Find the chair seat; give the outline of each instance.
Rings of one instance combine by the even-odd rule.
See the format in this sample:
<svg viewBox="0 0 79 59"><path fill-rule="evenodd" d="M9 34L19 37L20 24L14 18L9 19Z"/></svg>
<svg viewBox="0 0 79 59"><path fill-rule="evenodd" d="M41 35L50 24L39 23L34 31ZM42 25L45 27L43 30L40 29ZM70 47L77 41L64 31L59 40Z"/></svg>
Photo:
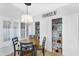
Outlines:
<svg viewBox="0 0 79 59"><path fill-rule="evenodd" d="M42 50L43 48L44 47L41 46L37 47L37 50Z"/></svg>
<svg viewBox="0 0 79 59"><path fill-rule="evenodd" d="M16 48L16 50L19 50L19 48Z"/></svg>
<svg viewBox="0 0 79 59"><path fill-rule="evenodd" d="M20 49L18 48L16 48L16 51L20 51Z"/></svg>
<svg viewBox="0 0 79 59"><path fill-rule="evenodd" d="M24 52L24 56L31 56L32 54L32 52Z"/></svg>

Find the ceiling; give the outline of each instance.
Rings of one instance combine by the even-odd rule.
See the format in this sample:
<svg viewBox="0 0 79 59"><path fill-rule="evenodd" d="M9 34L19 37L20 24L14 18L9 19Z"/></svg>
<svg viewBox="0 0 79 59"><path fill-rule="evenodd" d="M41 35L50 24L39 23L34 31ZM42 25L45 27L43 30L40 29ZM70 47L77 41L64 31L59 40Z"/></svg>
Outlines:
<svg viewBox="0 0 79 59"><path fill-rule="evenodd" d="M4 17L15 18L19 18L19 20L22 15L23 14L24 14L22 11L9 3L0 3L0 17Z"/></svg>
<svg viewBox="0 0 79 59"><path fill-rule="evenodd" d="M28 7L28 13L33 16L46 13L47 12L52 11L58 8L62 7L66 5L68 5L68 3L32 3L31 6ZM12 5L13 5L25 13L26 13L27 9L27 7L23 4L25 3L12 3Z"/></svg>

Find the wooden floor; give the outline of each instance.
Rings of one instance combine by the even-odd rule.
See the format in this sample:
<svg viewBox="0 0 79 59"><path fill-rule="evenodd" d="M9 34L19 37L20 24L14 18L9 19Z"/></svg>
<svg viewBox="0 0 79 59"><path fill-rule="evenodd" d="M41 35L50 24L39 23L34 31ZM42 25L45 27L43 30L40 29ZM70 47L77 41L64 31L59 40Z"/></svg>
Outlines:
<svg viewBox="0 0 79 59"><path fill-rule="evenodd" d="M61 53L51 52L45 51L45 56L62 56ZM42 51L37 51L37 56L43 56ZM13 56L13 52L12 54L8 55L9 56ZM18 53L17 56L19 56Z"/></svg>

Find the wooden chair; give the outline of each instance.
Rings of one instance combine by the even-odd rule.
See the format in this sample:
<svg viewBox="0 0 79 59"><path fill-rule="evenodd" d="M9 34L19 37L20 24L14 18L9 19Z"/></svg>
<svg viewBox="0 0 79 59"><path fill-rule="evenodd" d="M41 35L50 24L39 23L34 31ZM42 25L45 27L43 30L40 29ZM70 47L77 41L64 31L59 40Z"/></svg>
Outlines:
<svg viewBox="0 0 79 59"><path fill-rule="evenodd" d="M38 39L38 36L36 35L29 35L29 39Z"/></svg>
<svg viewBox="0 0 79 59"><path fill-rule="evenodd" d="M41 50L43 54L44 57L45 55L45 47L46 37L43 38L42 46L39 46L37 49L37 50Z"/></svg>
<svg viewBox="0 0 79 59"><path fill-rule="evenodd" d="M35 44L37 49L38 46L39 48L39 40L37 35L29 35L29 39L33 41Z"/></svg>
<svg viewBox="0 0 79 59"><path fill-rule="evenodd" d="M20 56L25 56L23 55L28 56L36 56L37 55L35 46L34 46L32 42L30 43L20 43L20 47L21 51L20 52Z"/></svg>
<svg viewBox="0 0 79 59"><path fill-rule="evenodd" d="M18 52L18 55L20 51L18 41L18 37L15 37L13 38L12 39L14 50L14 56L16 56L16 52Z"/></svg>

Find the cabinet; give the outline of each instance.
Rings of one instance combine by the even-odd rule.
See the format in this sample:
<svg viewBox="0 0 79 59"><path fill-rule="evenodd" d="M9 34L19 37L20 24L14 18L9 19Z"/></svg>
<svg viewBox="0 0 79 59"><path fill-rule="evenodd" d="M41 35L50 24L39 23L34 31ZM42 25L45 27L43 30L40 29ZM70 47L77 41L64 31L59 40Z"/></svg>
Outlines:
<svg viewBox="0 0 79 59"><path fill-rule="evenodd" d="M62 18L52 19L52 50L55 50L56 53L58 53L59 52L59 50L61 51L62 54ZM60 50L61 49L61 50Z"/></svg>
<svg viewBox="0 0 79 59"><path fill-rule="evenodd" d="M39 40L40 36L40 22L35 22L35 35L39 36L38 37Z"/></svg>

